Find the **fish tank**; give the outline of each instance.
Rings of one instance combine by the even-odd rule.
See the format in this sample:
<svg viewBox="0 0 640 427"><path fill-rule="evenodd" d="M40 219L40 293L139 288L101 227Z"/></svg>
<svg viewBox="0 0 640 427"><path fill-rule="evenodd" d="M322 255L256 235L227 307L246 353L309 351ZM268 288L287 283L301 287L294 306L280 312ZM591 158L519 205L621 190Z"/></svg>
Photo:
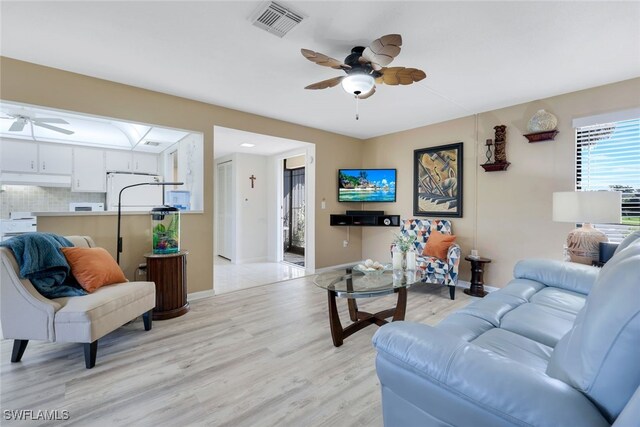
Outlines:
<svg viewBox="0 0 640 427"><path fill-rule="evenodd" d="M152 254L172 254L180 252L180 210L174 207L169 206L155 207L150 211L152 227Z"/></svg>

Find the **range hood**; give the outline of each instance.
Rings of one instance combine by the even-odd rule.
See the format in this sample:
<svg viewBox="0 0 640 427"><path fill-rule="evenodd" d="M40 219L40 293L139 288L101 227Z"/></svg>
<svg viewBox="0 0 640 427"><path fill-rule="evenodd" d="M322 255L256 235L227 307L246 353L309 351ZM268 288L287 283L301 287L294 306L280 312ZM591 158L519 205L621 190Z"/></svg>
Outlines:
<svg viewBox="0 0 640 427"><path fill-rule="evenodd" d="M71 188L71 176L39 174L29 174L6 172L2 172L0 175L0 183L3 185L29 185L45 187L56 187Z"/></svg>

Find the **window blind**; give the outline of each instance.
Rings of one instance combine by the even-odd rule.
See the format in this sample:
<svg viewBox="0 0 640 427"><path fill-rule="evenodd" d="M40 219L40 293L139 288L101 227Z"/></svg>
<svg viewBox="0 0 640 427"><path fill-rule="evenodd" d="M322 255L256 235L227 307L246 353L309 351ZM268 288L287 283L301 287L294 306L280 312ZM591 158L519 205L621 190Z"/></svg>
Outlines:
<svg viewBox="0 0 640 427"><path fill-rule="evenodd" d="M576 128L576 191L618 191L622 193L622 217L621 224L596 224L595 226L606 234L612 242L619 242L628 234L634 230L640 229L640 118L635 119L585 126Z"/></svg>

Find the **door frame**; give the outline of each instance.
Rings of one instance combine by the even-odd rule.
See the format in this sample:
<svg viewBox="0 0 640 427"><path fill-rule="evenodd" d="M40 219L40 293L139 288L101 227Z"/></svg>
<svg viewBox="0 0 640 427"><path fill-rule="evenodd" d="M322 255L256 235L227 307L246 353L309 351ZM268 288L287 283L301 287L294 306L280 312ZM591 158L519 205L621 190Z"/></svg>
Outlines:
<svg viewBox="0 0 640 427"><path fill-rule="evenodd" d="M273 156L274 162L272 170L275 178L275 203L272 203L272 228L275 232L275 237L271 246L271 251L274 261L279 262L283 262L283 234L282 211L281 206L283 198L283 189L284 159L300 155L305 155L305 269L308 274L313 274L315 271L315 209L316 165L316 149L315 144L300 142L306 146L300 148L277 154Z"/></svg>

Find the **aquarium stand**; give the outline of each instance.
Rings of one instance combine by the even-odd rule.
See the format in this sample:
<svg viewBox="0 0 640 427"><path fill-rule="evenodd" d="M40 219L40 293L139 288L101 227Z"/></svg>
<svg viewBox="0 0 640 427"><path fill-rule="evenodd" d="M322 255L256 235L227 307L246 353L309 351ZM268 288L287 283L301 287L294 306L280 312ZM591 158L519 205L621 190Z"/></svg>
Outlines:
<svg viewBox="0 0 640 427"><path fill-rule="evenodd" d="M154 282L156 287L156 305L152 313L152 320L164 320L181 316L189 311L189 304L187 300L187 261L186 259L187 251L178 251L180 252L169 254L158 254L148 253L144 255L147 262L147 281Z"/></svg>
<svg viewBox="0 0 640 427"><path fill-rule="evenodd" d="M330 214L330 226L369 226L392 227L399 227L400 223L400 215L385 215L383 211L347 211L346 214Z"/></svg>

